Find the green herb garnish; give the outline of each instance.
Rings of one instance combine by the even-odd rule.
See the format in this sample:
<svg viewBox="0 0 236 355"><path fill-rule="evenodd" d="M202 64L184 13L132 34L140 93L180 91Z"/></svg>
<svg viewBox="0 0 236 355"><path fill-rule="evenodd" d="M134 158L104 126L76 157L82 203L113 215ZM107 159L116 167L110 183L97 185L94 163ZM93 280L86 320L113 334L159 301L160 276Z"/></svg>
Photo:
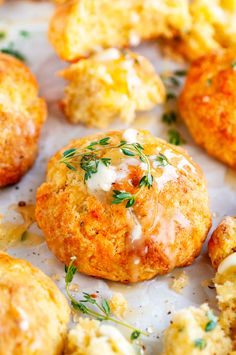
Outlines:
<svg viewBox="0 0 236 355"><path fill-rule="evenodd" d="M118 204L124 201L126 202L126 207L128 208L133 206L139 193L143 187L151 188L153 184L153 177L151 173L151 165L147 155L145 155L143 146L138 143L128 143L122 139L118 145L110 145L110 137L106 137L97 141L94 141L84 148L80 149L72 148L63 152L63 156L60 162L65 164L69 170L77 171L78 167L85 171L84 180L85 182L92 177L92 175L97 173L99 164L103 164L108 167L111 163L111 158L105 158L100 155L106 150L110 150L119 149L125 156L134 157L147 165L147 172L140 180L138 186L139 190L134 194L129 193L131 192L123 191L113 190L113 197L112 204Z"/></svg>
<svg viewBox="0 0 236 355"><path fill-rule="evenodd" d="M172 76L169 78L169 79L171 83L175 86L180 86L180 82L179 81L176 77Z"/></svg>
<svg viewBox="0 0 236 355"><path fill-rule="evenodd" d="M174 75L181 77L188 75L187 74L187 70L182 69L181 71L181 69L179 70L174 71Z"/></svg>
<svg viewBox="0 0 236 355"><path fill-rule="evenodd" d="M112 204L119 204L124 201L127 201L126 206L126 208L132 207L136 201L136 199L141 190L140 188L136 194L132 194L128 192L116 190L113 190L113 197ZM139 188L146 187L148 187L149 190L153 183L153 176L149 173L146 175L145 175L140 179L139 184Z"/></svg>
<svg viewBox="0 0 236 355"><path fill-rule="evenodd" d="M233 62L232 61L231 67L234 69L232 70L236 70L236 60Z"/></svg>
<svg viewBox="0 0 236 355"><path fill-rule="evenodd" d="M174 129L170 129L168 132L169 142L170 143L178 146L179 145L183 144L185 143L184 139L183 139L178 131Z"/></svg>
<svg viewBox="0 0 236 355"><path fill-rule="evenodd" d="M180 83L178 79L174 76L170 76L168 77L163 79L167 86L171 86L170 85L175 87L179 87L180 85Z"/></svg>
<svg viewBox="0 0 236 355"><path fill-rule="evenodd" d="M112 322L123 326L132 330L131 337L130 335L131 340L136 340L141 334L147 336L148 336L148 333L142 331L136 328L113 317L112 317L110 308L109 303L106 299L102 299L101 302L96 301L98 297L85 292L83 292L83 298L77 301L70 292L69 287L70 283L72 282L77 269L74 265L74 261L76 260L76 257L72 257L69 266L65 268L66 276L65 274L66 292L70 301L71 305L74 309L95 319L101 321L112 321ZM93 307L89 307L90 304Z"/></svg>
<svg viewBox="0 0 236 355"><path fill-rule="evenodd" d="M69 149L63 152L63 156L68 158L74 156L75 152L76 154L77 149L75 148L71 148L73 149Z"/></svg>
<svg viewBox="0 0 236 355"><path fill-rule="evenodd" d="M199 338L195 340L194 343L195 347L200 348L198 349L202 350L206 347L207 343L205 339L201 338Z"/></svg>
<svg viewBox="0 0 236 355"><path fill-rule="evenodd" d="M2 31L0 31L0 40L2 40L6 38L6 32Z"/></svg>
<svg viewBox="0 0 236 355"><path fill-rule="evenodd" d="M93 174L97 173L98 169L99 160L95 154L86 154L81 157L80 164L81 170L82 168L85 172L84 181L88 180L92 175Z"/></svg>
<svg viewBox="0 0 236 355"><path fill-rule="evenodd" d="M65 274L66 272L65 280L66 284L70 284L72 281L74 276L77 271L77 268L73 265L75 264L73 264L76 259L77 258L73 257L72 256L71 261L68 267L66 265L65 268Z"/></svg>
<svg viewBox="0 0 236 355"><path fill-rule="evenodd" d="M209 320L206 325L205 327L205 331L208 332L214 330L217 325L217 320L218 320L216 316L215 316L211 310L210 309L207 313L207 316Z"/></svg>
<svg viewBox="0 0 236 355"><path fill-rule="evenodd" d="M127 201L126 206L126 208L132 207L133 206L135 202L135 198L136 196L131 194L131 193L123 191L115 190L113 190L113 197L112 204L119 204L123 202L123 201Z"/></svg>
<svg viewBox="0 0 236 355"><path fill-rule="evenodd" d="M25 30L22 30L19 32L20 36L21 36L25 38L29 37L30 33L29 32Z"/></svg>
<svg viewBox="0 0 236 355"><path fill-rule="evenodd" d="M167 158L164 154L160 153L159 154L156 159L157 164L156 164L158 167L165 166L169 164L169 162Z"/></svg>
<svg viewBox="0 0 236 355"><path fill-rule="evenodd" d="M172 92L168 92L166 96L167 101L168 100L172 100L177 98L176 94Z"/></svg>
<svg viewBox="0 0 236 355"><path fill-rule="evenodd" d="M137 330L134 330L131 334L130 338L131 340L132 341L133 341L139 338L141 334L141 332Z"/></svg>
<svg viewBox="0 0 236 355"><path fill-rule="evenodd" d="M28 231L27 230L23 232L21 236L21 239L19 240L24 241L27 239L28 235Z"/></svg>
<svg viewBox="0 0 236 355"><path fill-rule="evenodd" d="M4 48L0 49L1 52L13 56L21 61L23 61L23 63L26 59L22 53L15 49L9 46L9 47Z"/></svg>
<svg viewBox="0 0 236 355"><path fill-rule="evenodd" d="M106 137L102 139L101 139L98 141L91 142L86 148L90 150L94 150L95 148L95 146L105 146L109 144L110 137Z"/></svg>
<svg viewBox="0 0 236 355"><path fill-rule="evenodd" d="M212 84L212 79L209 78L209 80L208 78L206 82L208 86L211 86Z"/></svg>
<svg viewBox="0 0 236 355"><path fill-rule="evenodd" d="M177 118L177 116L175 112L173 111L169 111L171 112L165 112L162 116L162 121L167 124L169 125L175 122L176 122Z"/></svg>

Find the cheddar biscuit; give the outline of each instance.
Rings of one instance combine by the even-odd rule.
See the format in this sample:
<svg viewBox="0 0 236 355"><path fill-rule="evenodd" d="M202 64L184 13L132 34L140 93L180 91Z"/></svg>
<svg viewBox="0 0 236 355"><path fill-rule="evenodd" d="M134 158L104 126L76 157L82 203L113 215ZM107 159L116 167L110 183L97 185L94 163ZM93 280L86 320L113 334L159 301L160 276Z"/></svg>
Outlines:
<svg viewBox="0 0 236 355"><path fill-rule="evenodd" d="M188 8L188 2L184 0L134 0L130 1L120 0L113 1L107 0L94 1L88 0L75 0L66 3L66 4L57 8L51 20L49 30L49 39L59 56L64 60L73 61L81 57L85 57L99 49L113 47L126 47L130 45L135 46L139 44L141 40L155 38L160 36L171 37L178 32L188 29L190 25L190 18Z"/></svg>
<svg viewBox="0 0 236 355"><path fill-rule="evenodd" d="M230 338L226 336L217 318L210 309L207 304L203 304L200 308L190 307L177 312L174 316L170 325L166 330L164 334L164 349L162 355L229 355L232 349L232 344Z"/></svg>
<svg viewBox="0 0 236 355"><path fill-rule="evenodd" d="M0 253L0 315L1 321L0 330L0 355L60 355L63 349L67 331L67 324L69 320L69 307L65 298L52 281L38 269L34 267L29 263L23 260L13 258L5 253Z"/></svg>
<svg viewBox="0 0 236 355"><path fill-rule="evenodd" d="M38 86L36 80L29 70L23 63L11 56L0 53L0 110L1 114L0 125L0 187L15 183L20 179L33 164L37 154L38 146L38 142L42 125L44 123L46 115L46 105L44 100L38 97Z"/></svg>
<svg viewBox="0 0 236 355"><path fill-rule="evenodd" d="M179 100L179 107L180 113L196 143L205 149L207 153L235 169L236 167L236 122L235 118L236 112L236 93L235 89L236 85L236 57L234 51L222 51L224 52L211 54L200 58L193 62L189 70L184 87Z"/></svg>
<svg viewBox="0 0 236 355"><path fill-rule="evenodd" d="M87 125L101 128L106 127L116 118L121 118L124 122L129 123L134 120L136 111L152 109L155 105L164 101L165 95L165 91L164 86L159 78L150 62L145 58L129 51L120 51L113 48L104 51L87 59L81 60L60 73L69 83L65 90L65 95L61 103L64 112L68 119L73 123L82 123Z"/></svg>
<svg viewBox="0 0 236 355"><path fill-rule="evenodd" d="M222 221L217 227L214 231L209 241L208 246L208 252L213 266L216 270L220 263L229 255L236 252L236 217L226 216Z"/></svg>
<svg viewBox="0 0 236 355"><path fill-rule="evenodd" d="M200 251L211 224L205 180L200 169L183 149L171 145L160 139L154 137L147 131L129 129L125 131L116 131L97 134L72 141L52 158L49 163L46 182L41 185L37 191L36 218L38 225L44 232L47 244L60 261L68 265L72 256L77 257L75 264L80 272L94 276L122 282L134 282L149 279L157 275L164 274L177 267L191 264Z"/></svg>

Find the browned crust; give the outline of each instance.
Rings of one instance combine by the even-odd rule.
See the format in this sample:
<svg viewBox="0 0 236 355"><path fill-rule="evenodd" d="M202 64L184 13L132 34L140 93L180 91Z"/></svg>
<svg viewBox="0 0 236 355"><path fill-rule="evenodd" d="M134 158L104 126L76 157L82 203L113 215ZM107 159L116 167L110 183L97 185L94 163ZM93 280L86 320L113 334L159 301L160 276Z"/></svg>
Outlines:
<svg viewBox="0 0 236 355"><path fill-rule="evenodd" d="M209 154L235 169L236 167L236 122L235 118L236 112L236 72L233 68L232 65L235 60L235 51L225 51L223 52L210 54L200 58L194 62L190 68L184 87L179 100L179 107L181 116L185 122L196 143L205 149Z"/></svg>
<svg viewBox="0 0 236 355"><path fill-rule="evenodd" d="M220 263L229 255L236 252L236 217L225 217L213 232L208 244L208 253L214 268L217 269Z"/></svg>
<svg viewBox="0 0 236 355"><path fill-rule="evenodd" d="M106 135L102 133L72 142L53 157L49 163L47 182L40 187L37 192L36 219L39 227L43 230L48 246L62 263L69 264L71 256L77 256L76 264L80 272L94 276L124 282L135 282L149 279L157 275L165 274L177 266L185 266L191 264L200 251L211 225L211 218L209 210L205 182L199 167L194 163L197 173L181 174L177 181L166 184L165 188L159 193L154 189L144 189L134 207L135 214L142 219L143 232L142 243L134 248L130 246L130 223L127 217L127 210L124 205L112 205L108 193L108 202L103 202L88 192L84 184L82 171L77 174L73 174L63 165L58 163L62 152L69 147L78 146L108 135L118 139L122 134L118 132L111 132ZM132 167L129 178L113 185L113 189L123 190L133 192L127 180L139 181L142 173L139 167ZM189 228L185 228L178 223L173 224L173 235L169 226L173 221L173 214L175 203L179 204L180 211L190 223ZM147 141L146 152L152 154L155 146L163 146L167 149L177 149L160 140L153 138L149 133L144 133ZM159 217L161 222L153 225L156 213ZM136 257L141 261L135 266L134 261ZM181 151L186 159L190 159L186 153ZM173 236L174 243L170 241Z"/></svg>
<svg viewBox="0 0 236 355"><path fill-rule="evenodd" d="M4 54L0 54L0 91L3 98L0 107L0 113L1 117L0 124L0 187L15 183L18 181L33 164L37 154L37 146L42 125L45 120L47 111L45 101L38 97L38 86L36 80L27 67L23 63L12 57ZM17 94L18 99L15 98Z"/></svg>
<svg viewBox="0 0 236 355"><path fill-rule="evenodd" d="M0 340L0 355L10 354L19 355L32 355L36 353L33 344L37 344L37 354L60 355L62 351L67 331L67 324L69 320L70 309L64 296L49 277L26 261L19 259L15 259L4 253L0 252L0 301L1 305L0 310L1 325Z"/></svg>

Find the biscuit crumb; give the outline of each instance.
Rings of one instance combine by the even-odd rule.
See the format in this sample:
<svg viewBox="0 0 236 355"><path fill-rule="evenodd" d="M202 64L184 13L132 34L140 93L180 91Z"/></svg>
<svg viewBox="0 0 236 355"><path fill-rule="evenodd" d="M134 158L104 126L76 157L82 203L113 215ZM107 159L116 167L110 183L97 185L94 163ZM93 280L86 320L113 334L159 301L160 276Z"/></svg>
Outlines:
<svg viewBox="0 0 236 355"><path fill-rule="evenodd" d="M127 311L128 303L127 301L122 294L117 292L118 293L114 293L109 301L109 303L111 310L113 314L122 319Z"/></svg>
<svg viewBox="0 0 236 355"><path fill-rule="evenodd" d="M76 292L80 291L79 290L79 285L74 283L73 283L69 285L69 291Z"/></svg>
<svg viewBox="0 0 236 355"><path fill-rule="evenodd" d="M172 281L170 287L173 290L178 293L180 293L184 287L188 284L189 280L189 278L185 271L182 271L178 276L171 280Z"/></svg>

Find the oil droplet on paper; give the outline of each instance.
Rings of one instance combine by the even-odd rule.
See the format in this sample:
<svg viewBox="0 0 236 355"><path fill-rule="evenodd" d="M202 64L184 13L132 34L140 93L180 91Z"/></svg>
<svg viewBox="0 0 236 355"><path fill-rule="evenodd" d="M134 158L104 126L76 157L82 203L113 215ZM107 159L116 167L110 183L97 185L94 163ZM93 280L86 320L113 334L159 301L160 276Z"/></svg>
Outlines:
<svg viewBox="0 0 236 355"><path fill-rule="evenodd" d="M43 237L28 230L35 222L35 206L31 204L20 203L17 205L13 205L9 207L9 211L14 211L19 214L22 218L22 223L17 223L10 221L5 221L4 216L0 215L0 250L5 251L11 247L17 247L34 246L43 243L44 241Z"/></svg>

